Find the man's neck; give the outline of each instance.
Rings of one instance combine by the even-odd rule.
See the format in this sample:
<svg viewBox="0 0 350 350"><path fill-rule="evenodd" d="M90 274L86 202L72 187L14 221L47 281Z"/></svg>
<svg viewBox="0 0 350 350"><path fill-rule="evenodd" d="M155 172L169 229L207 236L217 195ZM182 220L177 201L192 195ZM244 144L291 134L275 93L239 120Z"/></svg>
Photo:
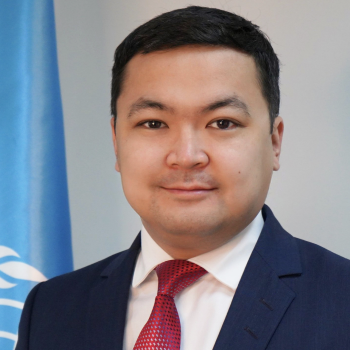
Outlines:
<svg viewBox="0 0 350 350"><path fill-rule="evenodd" d="M187 260L214 250L224 245L249 226L255 219L254 219L240 227L230 227L225 230L221 229L216 232L208 234L177 234L165 232L160 232L152 227L142 220L143 225L151 237L162 249L174 259ZM258 215L261 215L260 211Z"/></svg>

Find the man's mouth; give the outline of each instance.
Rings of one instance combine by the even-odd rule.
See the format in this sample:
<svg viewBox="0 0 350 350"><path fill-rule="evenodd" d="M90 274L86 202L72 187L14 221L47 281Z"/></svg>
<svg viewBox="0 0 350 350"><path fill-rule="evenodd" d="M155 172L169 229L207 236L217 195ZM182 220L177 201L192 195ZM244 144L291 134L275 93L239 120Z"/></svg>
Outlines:
<svg viewBox="0 0 350 350"><path fill-rule="evenodd" d="M172 194L176 195L192 197L194 196L196 197L206 195L213 191L217 189L218 188L202 185L175 185L167 187L162 187L163 189Z"/></svg>

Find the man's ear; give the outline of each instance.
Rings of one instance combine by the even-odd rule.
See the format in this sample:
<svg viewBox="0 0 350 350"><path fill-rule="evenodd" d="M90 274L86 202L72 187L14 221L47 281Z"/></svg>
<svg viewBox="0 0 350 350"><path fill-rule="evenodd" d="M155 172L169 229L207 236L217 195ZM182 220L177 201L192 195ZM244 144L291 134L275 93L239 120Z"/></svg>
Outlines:
<svg viewBox="0 0 350 350"><path fill-rule="evenodd" d="M114 150L116 158L116 160L115 167L116 171L120 172L120 169L118 161L118 150L116 137L116 133L114 117L112 117L110 121L112 133L112 137L113 141Z"/></svg>
<svg viewBox="0 0 350 350"><path fill-rule="evenodd" d="M284 129L284 124L283 120L279 115L275 120L273 126L273 130L271 136L273 151L273 170L275 171L279 170L280 166L280 164L279 160L281 151L282 141Z"/></svg>

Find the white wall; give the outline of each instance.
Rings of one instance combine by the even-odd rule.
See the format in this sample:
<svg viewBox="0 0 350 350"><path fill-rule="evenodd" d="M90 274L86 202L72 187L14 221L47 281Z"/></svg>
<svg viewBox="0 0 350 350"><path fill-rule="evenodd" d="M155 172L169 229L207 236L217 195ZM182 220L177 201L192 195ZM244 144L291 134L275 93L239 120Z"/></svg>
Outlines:
<svg viewBox="0 0 350 350"><path fill-rule="evenodd" d="M284 227L295 236L317 243L339 254L350 258L350 136L350 0L325 1L317 0L230 0L193 1L130 0L126 1L108 0L55 0L55 7L62 97L64 113L74 256L75 267L79 268L128 247L140 228L140 220L124 199L119 176L114 170L114 158L109 125L109 102L110 72L114 50L126 35L142 23L163 12L192 4L219 8L237 13L259 25L269 36L282 63L281 82L281 114L285 121L285 134L280 171L275 173L267 201Z"/></svg>

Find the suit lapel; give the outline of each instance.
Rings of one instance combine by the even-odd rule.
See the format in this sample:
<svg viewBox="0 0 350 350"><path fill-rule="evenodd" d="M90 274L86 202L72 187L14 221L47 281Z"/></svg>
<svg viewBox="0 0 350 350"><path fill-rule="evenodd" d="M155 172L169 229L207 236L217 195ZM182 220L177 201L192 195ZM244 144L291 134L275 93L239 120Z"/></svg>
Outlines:
<svg viewBox="0 0 350 350"><path fill-rule="evenodd" d="M87 324L87 339L86 350L92 350L101 349L122 350L125 324L130 287L132 279L135 264L141 244L140 233L130 249L120 254L102 273L99 280L96 285L91 291L90 295Z"/></svg>
<svg viewBox="0 0 350 350"><path fill-rule="evenodd" d="M291 302L295 296L292 290L279 280L275 273L269 268L256 251L254 251L250 259L245 272L238 287L230 308L214 348L214 350L230 350L234 349L249 350L265 349L269 340Z"/></svg>
<svg viewBox="0 0 350 350"><path fill-rule="evenodd" d="M265 223L259 239L246 267L213 350L227 350L231 349L252 350L261 350L266 349L267 345L289 306L295 297L295 293L283 282L283 277L290 275L300 275L302 271L298 250L295 240L279 224L268 207L264 205L263 212Z"/></svg>

